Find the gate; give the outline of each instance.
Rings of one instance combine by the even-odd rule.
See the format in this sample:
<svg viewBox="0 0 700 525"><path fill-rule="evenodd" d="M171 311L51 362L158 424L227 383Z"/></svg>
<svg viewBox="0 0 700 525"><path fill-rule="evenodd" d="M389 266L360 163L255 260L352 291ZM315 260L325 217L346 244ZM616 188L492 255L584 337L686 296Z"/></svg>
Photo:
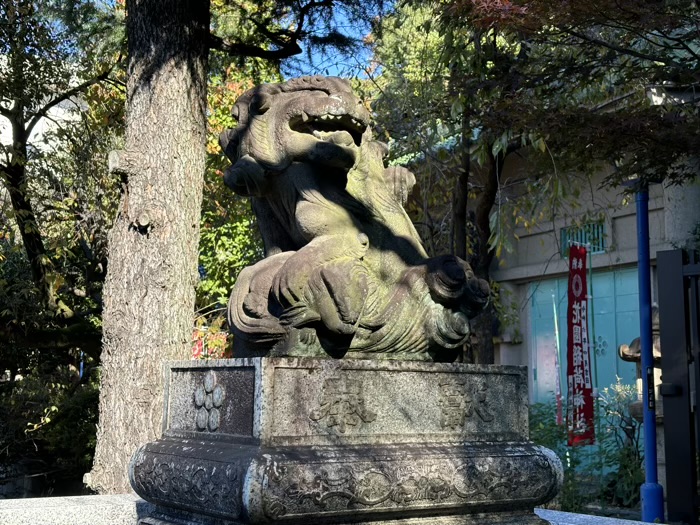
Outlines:
<svg viewBox="0 0 700 525"><path fill-rule="evenodd" d="M663 399L668 519L672 522L682 522L694 525L698 523L698 496L697 455L700 450L700 421L698 408L700 376L700 258L697 252L686 253L682 250L657 252L662 377L661 392Z"/></svg>

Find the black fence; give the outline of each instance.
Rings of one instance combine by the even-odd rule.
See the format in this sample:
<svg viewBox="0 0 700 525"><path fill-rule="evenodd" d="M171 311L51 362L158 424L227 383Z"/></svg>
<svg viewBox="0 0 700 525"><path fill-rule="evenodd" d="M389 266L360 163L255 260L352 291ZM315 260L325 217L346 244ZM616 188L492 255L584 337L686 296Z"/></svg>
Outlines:
<svg viewBox="0 0 700 525"><path fill-rule="evenodd" d="M698 493L698 453L700 449L700 419L699 415L700 385L700 258L697 252L686 252L680 250L658 252L657 256L662 376L661 392L663 399L666 476L666 496L668 521L694 525L698 523L698 511L700 504Z"/></svg>

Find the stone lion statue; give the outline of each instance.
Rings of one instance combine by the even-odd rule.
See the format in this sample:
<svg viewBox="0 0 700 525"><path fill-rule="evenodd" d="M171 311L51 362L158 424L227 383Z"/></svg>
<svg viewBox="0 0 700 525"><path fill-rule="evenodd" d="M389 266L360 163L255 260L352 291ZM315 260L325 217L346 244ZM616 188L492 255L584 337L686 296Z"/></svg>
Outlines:
<svg viewBox="0 0 700 525"><path fill-rule="evenodd" d="M345 79L314 76L256 87L241 95L231 112L239 125L221 135L220 144L233 165L225 173L224 182L237 193L251 198L264 243L266 258L242 271L232 293L228 311L236 356L285 355L295 356L370 357L452 360L469 335L469 320L483 308L490 294L487 282L477 279L465 261L449 255L429 259L403 206L416 180L405 168L384 168L387 146L372 139L369 113Z"/></svg>

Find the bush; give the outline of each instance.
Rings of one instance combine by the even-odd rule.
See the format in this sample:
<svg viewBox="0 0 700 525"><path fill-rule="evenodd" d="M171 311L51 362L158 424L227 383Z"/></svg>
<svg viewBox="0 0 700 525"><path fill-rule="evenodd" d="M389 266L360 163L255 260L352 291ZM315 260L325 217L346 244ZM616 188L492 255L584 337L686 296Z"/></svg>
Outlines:
<svg viewBox="0 0 700 525"><path fill-rule="evenodd" d="M30 495L62 494L81 491L83 474L91 468L95 444L99 392L96 374L90 374L90 362L86 363L85 369L87 373L80 379L79 370L79 356L76 364L56 363L54 359L39 359L39 355L34 355L30 361L31 365L15 378L0 383L0 405L4 414L0 421L0 446L2 470L18 477L29 474L40 478L39 493Z"/></svg>
<svg viewBox="0 0 700 525"><path fill-rule="evenodd" d="M563 486L558 496L551 505L570 512L579 512L588 504L597 504L605 506L635 507L639 502L639 489L644 480L643 461L640 443L641 424L630 416L629 404L637 399L636 387L621 384L619 377L617 383L603 389L596 402L595 419L597 445L578 447L568 447L566 425L556 425L556 402L532 404L530 408L530 437L533 442L553 450L561 460L564 470Z"/></svg>

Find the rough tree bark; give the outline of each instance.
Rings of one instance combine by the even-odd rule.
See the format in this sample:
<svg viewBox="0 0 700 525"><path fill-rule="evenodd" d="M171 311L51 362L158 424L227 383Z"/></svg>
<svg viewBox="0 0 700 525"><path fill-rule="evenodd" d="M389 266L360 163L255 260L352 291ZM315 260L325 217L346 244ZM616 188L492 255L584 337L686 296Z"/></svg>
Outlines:
<svg viewBox="0 0 700 525"><path fill-rule="evenodd" d="M18 229L20 233L31 269L33 281L40 291L43 302L48 302L50 297L46 272L46 263L43 259L47 256L32 204L26 189L28 184L26 169L27 147L26 135L24 128L12 122L13 126L13 137L16 151L13 160L8 167L0 166L0 169L5 176L6 187L9 193Z"/></svg>
<svg viewBox="0 0 700 525"><path fill-rule="evenodd" d="M469 260L475 275L490 282L490 267L494 257L494 252L489 246L489 240L491 235L490 222L490 215L498 193L498 181L502 173L505 156L502 152L495 156L490 154L488 170L485 174L484 186L477 199L473 219L476 236L474 248ZM490 303L471 323L472 335L472 341L464 360L468 362L482 364L493 364L495 360L495 351L493 342L494 330L496 326L497 315L494 306Z"/></svg>
<svg viewBox="0 0 700 525"><path fill-rule="evenodd" d="M461 166L456 183L453 204L453 215L452 240L453 254L467 261L467 213L469 189L469 181L472 169L470 149L472 132L469 123L469 114L464 110L462 114L461 135L462 160Z"/></svg>
<svg viewBox="0 0 700 525"><path fill-rule="evenodd" d="M209 21L209 2L205 0L127 0L128 67L126 140L124 150L110 154L110 168L124 180L119 212L109 239L109 264L104 290L102 376L100 395L100 417L94 466L86 481L101 493L130 492L127 476L128 461L139 444L156 438L160 431L162 408L162 361L187 357L192 334L203 176L205 167L206 107L206 68Z"/></svg>

